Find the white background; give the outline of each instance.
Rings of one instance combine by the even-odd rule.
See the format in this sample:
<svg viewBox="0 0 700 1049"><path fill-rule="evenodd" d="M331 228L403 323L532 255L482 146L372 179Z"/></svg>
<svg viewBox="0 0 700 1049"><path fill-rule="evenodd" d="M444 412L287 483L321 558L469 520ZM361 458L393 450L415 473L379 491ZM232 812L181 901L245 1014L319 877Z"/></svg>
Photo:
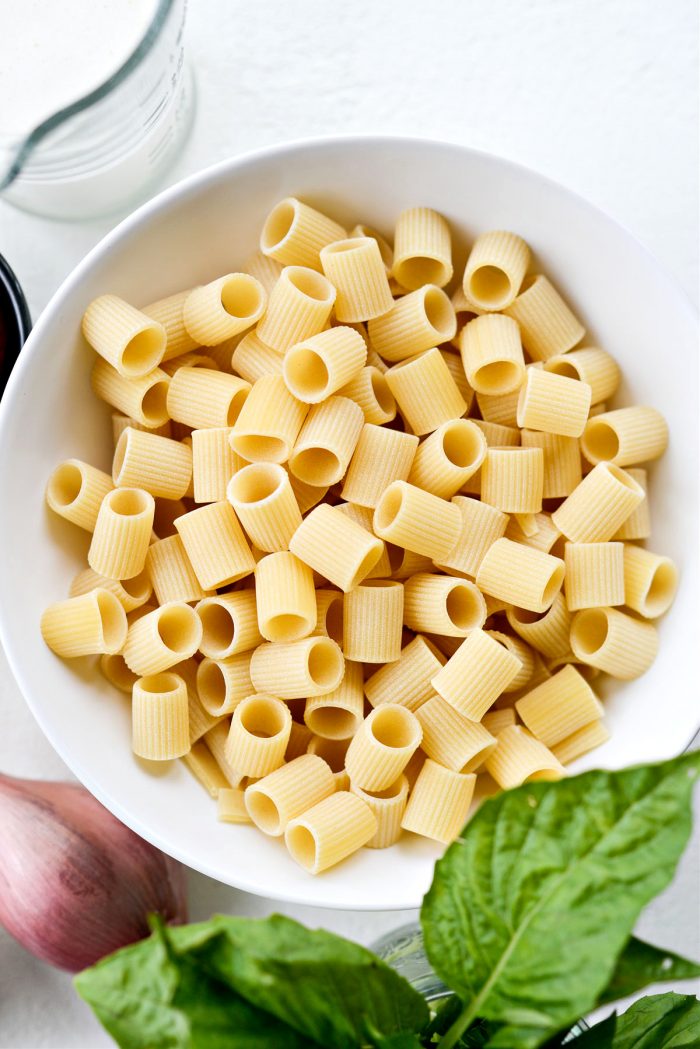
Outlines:
<svg viewBox="0 0 700 1049"><path fill-rule="evenodd" d="M697 302L697 58L698 22L695 0L677 0L665 5L649 0L387 0L190 0L186 45L197 81L198 109L192 134L168 182L228 156L288 139L342 132L400 132L453 140L502 155L536 169L578 191L623 223L657 255L693 299ZM38 963L0 932L0 1046L4 1049L100 1047L112 1044L73 993L68 976ZM18 273L35 317L73 266L121 216L77 225L27 216L0 203L0 249ZM216 911L263 916L277 909L366 943L413 914L356 914L274 904L191 874L191 917L201 920ZM31 719L0 652L0 768L15 775L65 779L68 773ZM660 945L700 958L699 889L700 852L697 833L672 886L648 911L637 931Z"/></svg>

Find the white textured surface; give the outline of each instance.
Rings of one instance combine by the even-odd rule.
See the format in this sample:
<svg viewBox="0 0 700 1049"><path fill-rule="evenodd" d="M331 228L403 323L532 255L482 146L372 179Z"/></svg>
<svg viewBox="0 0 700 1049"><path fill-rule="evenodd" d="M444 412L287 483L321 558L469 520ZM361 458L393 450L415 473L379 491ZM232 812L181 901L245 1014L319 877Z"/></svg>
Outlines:
<svg viewBox="0 0 700 1049"><path fill-rule="evenodd" d="M694 0L676 0L672 15L651 0L569 0L565 5L554 0L505 0L497 6L462 0L329 4L311 0L270 0L263 6L251 0L191 0L188 45L198 84L198 111L193 134L170 181L228 155L291 138L347 131L401 132L452 139L510 157L572 187L628 226L658 256L694 299L697 295L696 86L697 15ZM68 977L36 962L5 936L0 936L0 1045L3 1049L95 1047L112 1044L73 994ZM0 246L26 288L35 317L65 275L117 219L69 225L27 216L0 204ZM191 907L195 920L217 911L263 916L274 908L365 942L400 923L400 914L354 914L278 906L192 875ZM0 767L13 774L59 779L67 774L29 715L3 659L0 663ZM694 850L687 854L673 886L646 914L639 933L666 947L699 956L697 835Z"/></svg>

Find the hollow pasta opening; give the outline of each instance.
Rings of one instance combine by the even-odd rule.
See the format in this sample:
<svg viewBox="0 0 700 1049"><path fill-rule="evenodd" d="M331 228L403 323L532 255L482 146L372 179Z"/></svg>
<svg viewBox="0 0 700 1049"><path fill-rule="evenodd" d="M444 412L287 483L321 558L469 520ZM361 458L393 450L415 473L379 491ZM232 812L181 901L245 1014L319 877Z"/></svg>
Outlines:
<svg viewBox="0 0 700 1049"><path fill-rule="evenodd" d="M121 654L106 654L101 657L100 666L103 674L108 681L121 691L131 693L133 685L138 678L137 674L130 670Z"/></svg>
<svg viewBox="0 0 700 1049"><path fill-rule="evenodd" d="M123 647L127 633L127 625L126 614L120 602L110 591L97 592L96 597L105 649L110 654L116 653Z"/></svg>
<svg viewBox="0 0 700 1049"><path fill-rule="evenodd" d="M243 319L254 317L260 310L263 302L261 290L254 278L244 274L236 274L225 282L221 290L221 304L226 313L233 317Z"/></svg>
<svg viewBox="0 0 700 1049"><path fill-rule="evenodd" d="M210 713L221 708L227 699L225 678L221 669L216 662L209 660L203 660L199 665L197 673L197 688L202 702Z"/></svg>
<svg viewBox="0 0 700 1049"><path fill-rule="evenodd" d="M264 832L271 835L277 835L281 833L282 823L279 810L272 798L261 790L253 789L246 792L245 803L248 813L255 824Z"/></svg>
<svg viewBox="0 0 700 1049"><path fill-rule="evenodd" d="M652 576L651 581L643 602L643 611L652 618L662 615L669 608L675 594L678 575L675 566L669 561L665 561L658 565Z"/></svg>
<svg viewBox="0 0 700 1049"><path fill-rule="evenodd" d="M201 640L201 631L200 620L192 608L186 605L177 605L162 608L157 622L158 634L164 646L172 652L181 655L186 658L196 650Z"/></svg>
<svg viewBox="0 0 700 1049"><path fill-rule="evenodd" d="M345 765L345 759L350 741L349 739L333 739L318 737L311 742L308 748L308 752L316 755L324 760L329 766L334 774L343 772Z"/></svg>
<svg viewBox="0 0 700 1049"><path fill-rule="evenodd" d="M603 464L604 469L616 480L621 484L630 489L643 495L645 494L643 487L629 474L625 470L613 463L608 462Z"/></svg>
<svg viewBox="0 0 700 1049"><path fill-rule="evenodd" d="M580 372L573 362L568 361L565 359L551 359L545 363L545 370L562 376L578 380L582 379L581 378Z"/></svg>
<svg viewBox="0 0 700 1049"><path fill-rule="evenodd" d="M335 293L333 286L325 277L313 270L303 267L296 266L287 268L286 272L287 278L294 288L309 298L322 302L329 302L334 299Z"/></svg>
<svg viewBox="0 0 700 1049"><path fill-rule="evenodd" d="M231 479L229 490L230 497L237 502L249 504L264 501L270 497L281 487L285 480L286 473L282 467L273 463L254 463L238 471Z"/></svg>
<svg viewBox="0 0 700 1049"><path fill-rule="evenodd" d="M112 468L113 481L118 485L126 454L128 444L131 438L133 431L130 427L126 427L119 438L115 449Z"/></svg>
<svg viewBox="0 0 700 1049"><path fill-rule="evenodd" d="M271 436L253 435L242 435L238 434L235 438L235 450L240 457L247 460L260 459L268 462L279 463L283 461L288 457L289 449L287 442L282 439Z"/></svg>
<svg viewBox="0 0 700 1049"><path fill-rule="evenodd" d="M449 618L456 628L462 630L472 629L480 623L482 616L482 610L473 590L463 584L457 583L448 594L446 600L446 611Z"/></svg>
<svg viewBox="0 0 700 1049"><path fill-rule="evenodd" d="M534 772L526 778L524 782L555 781L561 779L561 772L555 769L542 769Z"/></svg>
<svg viewBox="0 0 700 1049"><path fill-rule="evenodd" d="M372 367L370 378L373 395L378 405L382 412L388 415L395 411L395 401L388 384L384 376L378 368Z"/></svg>
<svg viewBox="0 0 700 1049"><path fill-rule="evenodd" d="M473 382L480 392L493 395L505 394L514 390L519 384L521 377L522 369L515 362L507 361L496 361L483 366L476 371Z"/></svg>
<svg viewBox="0 0 700 1049"><path fill-rule="evenodd" d="M343 595L339 593L337 598L333 599L329 605L326 612L325 623L326 631L329 637L337 643L342 644L343 638L344 608Z"/></svg>
<svg viewBox="0 0 700 1049"><path fill-rule="evenodd" d="M312 831L307 826L296 824L289 827L286 834L286 842L288 850L295 861L309 871L313 871L317 863L317 841Z"/></svg>
<svg viewBox="0 0 700 1049"><path fill-rule="evenodd" d="M176 674L168 672L156 673L158 674L148 675L141 678L139 684L141 691L156 695L168 694L176 692L180 687L180 679Z"/></svg>
<svg viewBox="0 0 700 1049"><path fill-rule="evenodd" d="M483 451L483 442L479 439L480 435L467 420L457 420L447 425L442 435L442 448L445 456L451 464L459 468L466 468L479 461Z"/></svg>
<svg viewBox="0 0 700 1049"><path fill-rule="evenodd" d="M459 771L462 774L468 774L480 769L484 762L488 757L497 747L497 742L495 739L494 742L488 743L476 751Z"/></svg>
<svg viewBox="0 0 700 1049"><path fill-rule="evenodd" d="M425 256L415 256L394 264L393 274L398 283L409 290L414 290L427 284L440 286L446 283L450 276L449 269L443 261Z"/></svg>
<svg viewBox="0 0 700 1049"><path fill-rule="evenodd" d="M359 788L354 788L360 797L366 796L372 799L381 800L391 800L402 795L407 788L408 784L406 778L402 774L395 782L385 789L377 791L372 791Z"/></svg>
<svg viewBox="0 0 700 1049"><path fill-rule="evenodd" d="M213 599L208 602L205 598L196 609L202 624L202 638L201 647L208 652L218 653L222 654L229 649L235 638L235 622L230 610Z"/></svg>
<svg viewBox="0 0 700 1049"><path fill-rule="evenodd" d="M164 332L154 326L146 328L132 337L122 350L121 362L124 372L133 377L138 377L152 370L158 365L162 356L166 340Z"/></svg>
<svg viewBox="0 0 700 1049"><path fill-rule="evenodd" d="M496 308L507 303L512 294L512 287L510 279L501 268L490 265L485 265L477 268L472 272L469 282L468 297L479 306L485 306Z"/></svg>
<svg viewBox="0 0 700 1049"><path fill-rule="evenodd" d="M237 708L236 712L240 719L241 726L250 734L260 738L271 738L278 735L286 728L287 720L291 717L282 702L272 697L254 696L243 701Z"/></svg>
<svg viewBox="0 0 700 1049"><path fill-rule="evenodd" d="M229 404L227 412L227 426L233 426L237 419L247 398L249 391L245 388L241 388L234 393Z"/></svg>
<svg viewBox="0 0 700 1049"><path fill-rule="evenodd" d="M377 708L369 724L370 731L376 741L385 746L394 749L404 749L415 743L417 735L415 718L406 708L395 706L384 705Z"/></svg>
<svg viewBox="0 0 700 1049"><path fill-rule="evenodd" d="M146 425L154 427L163 425L168 420L167 401L167 396L169 384L166 380L158 380L144 393L141 403L141 412Z"/></svg>
<svg viewBox="0 0 700 1049"><path fill-rule="evenodd" d="M553 569L548 581L543 591L542 598L542 603L548 606L552 603L556 595L561 588L564 578L565 569L564 565L558 565Z"/></svg>
<svg viewBox="0 0 700 1049"><path fill-rule="evenodd" d="M453 308L447 295L438 287L431 286L425 289L423 300L426 319L437 335L437 342L448 341L454 333L455 321Z"/></svg>
<svg viewBox="0 0 700 1049"><path fill-rule="evenodd" d="M84 479L82 469L74 463L66 462L57 467L51 476L48 485L48 498L55 506L67 507L76 501L81 493Z"/></svg>
<svg viewBox="0 0 700 1049"><path fill-rule="evenodd" d="M297 216L298 208L297 202L292 199L285 199L277 204L268 215L263 227L260 240L261 250L265 253L269 252L280 246L292 230Z"/></svg>
<svg viewBox="0 0 700 1049"><path fill-rule="evenodd" d="M264 623L265 637L269 640L275 642L284 642L297 640L308 634L313 626L305 616L289 613L282 613L268 618Z"/></svg>
<svg viewBox="0 0 700 1049"><path fill-rule="evenodd" d="M597 609L590 609L577 613L571 628L571 639L577 653L587 656L597 653L605 644L608 634L609 627L608 618L604 610Z"/></svg>
<svg viewBox="0 0 700 1049"><path fill-rule="evenodd" d="M353 736L359 726L360 718L351 711L336 707L319 707L309 712L306 719L307 725L315 734L332 739L348 739Z"/></svg>
<svg viewBox="0 0 700 1049"><path fill-rule="evenodd" d="M318 637L309 648L307 667L309 675L316 686L330 690L338 685L342 679L344 668L344 660L342 654L336 645L328 638Z"/></svg>
<svg viewBox="0 0 700 1049"><path fill-rule="evenodd" d="M613 427L603 421L594 418L587 425L581 441L584 454L594 462L609 461L615 458L619 451L619 438Z"/></svg>
<svg viewBox="0 0 700 1049"><path fill-rule="evenodd" d="M139 602L145 602L152 593L152 588L148 573L145 569L140 573L130 579L121 580L121 585L128 595Z"/></svg>
<svg viewBox="0 0 700 1049"><path fill-rule="evenodd" d="M374 238L362 237L354 237L331 243L324 248L324 253L340 254L360 250L364 247L367 240Z"/></svg>
<svg viewBox="0 0 700 1049"><path fill-rule="evenodd" d="M301 346L288 351L284 364L285 379L292 393L302 398L310 396L320 399L325 393L329 384L329 371L320 354L311 349Z"/></svg>
<svg viewBox="0 0 700 1049"><path fill-rule="evenodd" d="M138 516L147 512L152 503L152 498L145 492L139 489L126 488L112 490L106 497L110 509L116 514L122 516Z"/></svg>
<svg viewBox="0 0 700 1049"><path fill-rule="evenodd" d="M374 568L381 557L383 548L380 541L378 541L363 557L351 581L351 589L363 581L369 572Z"/></svg>
<svg viewBox="0 0 700 1049"><path fill-rule="evenodd" d="M517 623L525 625L532 624L541 620L547 615L549 610L543 613L535 612L514 606L511 607L511 616Z"/></svg>
<svg viewBox="0 0 700 1049"><path fill-rule="evenodd" d="M341 479L343 471L341 463L337 455L328 449L320 447L315 447L301 451L294 455L291 466L295 475L304 482L317 486L330 485Z"/></svg>
<svg viewBox="0 0 700 1049"><path fill-rule="evenodd" d="M393 524L400 513L403 505L404 497L404 489L398 484L395 485L391 484L385 490L380 499L375 511L374 522L375 528L379 530L387 529Z"/></svg>

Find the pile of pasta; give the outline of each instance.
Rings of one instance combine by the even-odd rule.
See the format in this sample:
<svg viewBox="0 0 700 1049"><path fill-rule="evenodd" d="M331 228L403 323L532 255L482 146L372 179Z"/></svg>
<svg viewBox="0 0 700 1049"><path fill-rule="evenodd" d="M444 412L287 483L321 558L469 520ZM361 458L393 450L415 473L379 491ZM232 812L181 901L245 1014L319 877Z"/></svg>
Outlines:
<svg viewBox="0 0 700 1049"><path fill-rule="evenodd" d="M652 406L608 407L621 379L618 365L605 350L585 344L585 329L547 277L535 270L528 245L513 232L487 231L473 242L462 280L449 298L453 269L450 229L441 214L420 206L399 214L392 246L376 231L360 224L350 231L296 198L287 198L267 215L258 250L239 271L138 308L112 294L101 295L85 311L82 333L97 355L91 375L94 392L111 407L116 446L111 475L77 458L61 463L48 481L47 500L51 509L92 534L86 567L73 579L69 598L48 607L40 625L47 644L63 658L99 653L104 676L132 697L133 751L154 762L181 758L218 804L219 819L283 837L294 860L315 875L365 846L384 849L407 831L448 844L467 820L478 776L484 792L564 775L564 766L607 740L602 705L592 686L601 672L628 680L644 673L657 653L656 619L673 600L678 575L671 560L640 545L651 533L644 464L662 455L667 443L667 424Z"/></svg>

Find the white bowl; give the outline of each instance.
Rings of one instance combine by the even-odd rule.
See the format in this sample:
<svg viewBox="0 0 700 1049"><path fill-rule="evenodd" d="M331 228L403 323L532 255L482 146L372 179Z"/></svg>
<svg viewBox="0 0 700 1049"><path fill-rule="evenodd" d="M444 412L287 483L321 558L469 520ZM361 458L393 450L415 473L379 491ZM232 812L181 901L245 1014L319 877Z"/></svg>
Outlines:
<svg viewBox="0 0 700 1049"><path fill-rule="evenodd" d="M125 220L94 249L57 292L29 337L0 408L0 631L16 678L43 731L73 772L109 810L145 838L192 867L233 886L273 898L338 908L385 909L417 907L430 882L438 846L413 836L385 851L365 850L319 878L308 875L289 858L282 843L250 828L217 824L214 805L180 762L167 763L157 776L140 765L130 752L128 701L103 681L92 660L60 661L42 643L38 623L45 604L65 597L72 574L83 564L89 536L46 510L43 496L46 479L57 461L75 455L109 470L111 458L110 412L90 394L89 377L92 355L80 337L80 318L90 299L111 291L139 305L236 268L255 247L264 215L281 196L299 195L350 226L359 220L390 232L398 212L407 206L430 205L447 216L455 236L456 274L462 273L466 245L477 232L493 228L514 229L528 240L542 266L587 324L592 339L610 351L622 365L626 379L617 403L649 403L662 410L671 425L668 455L651 469L652 549L672 555L680 566L682 582L674 607L660 625L660 651L656 663L642 679L628 683L606 682L603 691L612 739L605 747L577 764L580 769L668 758L684 749L697 727L697 580L695 558L697 534L697 399L695 315L647 252L616 223L560 186L503 160L454 145L411 139L343 138L283 146L222 163L166 191Z"/></svg>

